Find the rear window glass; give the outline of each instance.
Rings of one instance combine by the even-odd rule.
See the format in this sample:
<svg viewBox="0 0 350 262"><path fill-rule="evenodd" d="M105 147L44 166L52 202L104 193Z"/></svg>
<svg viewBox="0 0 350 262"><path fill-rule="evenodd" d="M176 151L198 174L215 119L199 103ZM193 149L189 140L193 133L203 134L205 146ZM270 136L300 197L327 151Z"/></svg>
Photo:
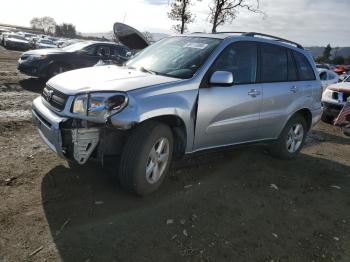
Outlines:
<svg viewBox="0 0 350 262"><path fill-rule="evenodd" d="M315 77L314 72L310 64L303 54L298 53L300 52L293 51L299 74L299 77L301 81L315 80Z"/></svg>
<svg viewBox="0 0 350 262"><path fill-rule="evenodd" d="M261 82L281 82L288 81L288 62L287 53L285 49L277 46L265 44L261 46Z"/></svg>

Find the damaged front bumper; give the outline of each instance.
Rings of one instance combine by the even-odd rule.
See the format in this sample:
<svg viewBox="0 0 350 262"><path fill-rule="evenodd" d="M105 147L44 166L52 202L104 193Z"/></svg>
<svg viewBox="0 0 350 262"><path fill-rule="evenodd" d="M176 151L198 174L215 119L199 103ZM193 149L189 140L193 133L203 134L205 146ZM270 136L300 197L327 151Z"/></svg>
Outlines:
<svg viewBox="0 0 350 262"><path fill-rule="evenodd" d="M65 129L61 127L70 119L58 115L53 112L44 105L40 96L33 101L32 112L33 120L37 127L39 134L44 142L55 152L61 157L66 159L73 160L72 158L80 164L84 164L90 157L99 143L100 137L100 128L73 128Z"/></svg>

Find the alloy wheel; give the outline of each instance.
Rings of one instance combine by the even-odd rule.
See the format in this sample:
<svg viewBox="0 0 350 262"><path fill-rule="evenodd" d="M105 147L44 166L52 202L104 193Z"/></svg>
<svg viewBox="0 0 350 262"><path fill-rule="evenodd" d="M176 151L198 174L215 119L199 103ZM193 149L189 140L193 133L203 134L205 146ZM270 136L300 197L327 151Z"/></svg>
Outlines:
<svg viewBox="0 0 350 262"><path fill-rule="evenodd" d="M290 129L287 136L286 145L287 149L289 153L295 153L300 147L303 141L304 135L304 130L303 126L299 123L295 123Z"/></svg>
<svg viewBox="0 0 350 262"><path fill-rule="evenodd" d="M153 184L157 182L162 176L168 164L169 157L170 153L170 144L167 138L160 138L152 147L152 148L149 154L145 172L146 174L146 179L148 183Z"/></svg>

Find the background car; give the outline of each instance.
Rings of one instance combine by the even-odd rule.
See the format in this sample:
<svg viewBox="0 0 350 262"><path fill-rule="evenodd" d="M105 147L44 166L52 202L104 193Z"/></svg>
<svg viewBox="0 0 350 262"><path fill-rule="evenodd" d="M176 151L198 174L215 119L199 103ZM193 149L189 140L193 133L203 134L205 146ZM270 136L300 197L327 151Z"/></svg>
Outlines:
<svg viewBox="0 0 350 262"><path fill-rule="evenodd" d="M120 65L129 59L129 50L127 47L111 42L101 42L87 41L85 42L81 42L62 48L34 50L23 53L19 60L18 69L21 72L28 75L46 79L63 72L79 68L94 66L99 60L111 60Z"/></svg>
<svg viewBox="0 0 350 262"><path fill-rule="evenodd" d="M316 68L321 69L326 69L330 70L331 69L330 65L326 64L316 64Z"/></svg>
<svg viewBox="0 0 350 262"><path fill-rule="evenodd" d="M0 38L0 43L3 47L4 45L4 44L7 38L11 33L9 32L6 32L2 33L2 34Z"/></svg>
<svg viewBox="0 0 350 262"><path fill-rule="evenodd" d="M319 74L323 90L324 91L329 85L334 84L339 82L339 75L332 71L327 69L322 69L318 68L317 70Z"/></svg>
<svg viewBox="0 0 350 262"><path fill-rule="evenodd" d="M56 48L57 46L52 40L46 39L40 39L36 41L35 46L36 49L51 48Z"/></svg>
<svg viewBox="0 0 350 262"><path fill-rule="evenodd" d="M350 77L346 78L343 82L331 85L326 88L327 89L323 92L322 99L323 111L322 120L325 122L332 122L334 118L338 116L345 103L350 97Z"/></svg>
<svg viewBox="0 0 350 262"><path fill-rule="evenodd" d="M9 48L7 49L22 50L28 50L29 48L29 41L22 36L21 36L17 34L8 34L6 38L4 40L4 47Z"/></svg>

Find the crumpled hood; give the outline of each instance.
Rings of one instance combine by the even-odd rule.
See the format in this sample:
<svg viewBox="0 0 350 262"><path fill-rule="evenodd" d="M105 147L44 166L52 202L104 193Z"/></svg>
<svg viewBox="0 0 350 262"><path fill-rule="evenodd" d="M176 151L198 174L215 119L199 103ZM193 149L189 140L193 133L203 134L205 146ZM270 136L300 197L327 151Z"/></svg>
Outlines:
<svg viewBox="0 0 350 262"><path fill-rule="evenodd" d="M118 91L125 92L137 89L154 85L172 82L176 81L180 81L180 79L151 74L132 69L130 69L113 65L109 65L103 66L92 67L69 71L58 75L50 79L47 84L59 91L69 95L74 95L81 92L104 91Z"/></svg>
<svg viewBox="0 0 350 262"><path fill-rule="evenodd" d="M339 83L328 86L328 89L335 91L341 92L350 93L350 82L343 82Z"/></svg>

